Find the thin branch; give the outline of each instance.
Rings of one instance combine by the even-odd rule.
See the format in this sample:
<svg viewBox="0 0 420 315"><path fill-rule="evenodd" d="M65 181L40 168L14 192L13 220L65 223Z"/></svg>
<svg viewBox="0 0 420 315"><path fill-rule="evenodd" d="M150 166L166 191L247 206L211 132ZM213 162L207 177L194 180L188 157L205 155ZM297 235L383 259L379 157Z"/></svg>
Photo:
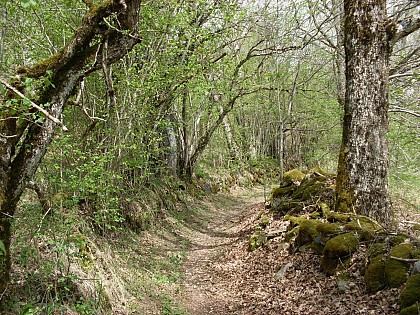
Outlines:
<svg viewBox="0 0 420 315"><path fill-rule="evenodd" d="M409 35L414 32L420 28L420 18L418 18L414 20L407 20L408 24L407 22L406 25L393 36L390 42L391 46L392 46L397 42L403 38Z"/></svg>
<svg viewBox="0 0 420 315"><path fill-rule="evenodd" d="M61 126L63 131L68 131L68 129L60 120L55 117L51 116L47 111L38 105L33 102L18 90L12 86L8 84L6 80L0 77L0 82L4 85L10 90L12 91L22 98L30 102L31 106L43 114L48 118L54 122Z"/></svg>
<svg viewBox="0 0 420 315"><path fill-rule="evenodd" d="M416 262L420 260L418 259L408 259L392 256L388 257L390 258L401 262Z"/></svg>
<svg viewBox="0 0 420 315"><path fill-rule="evenodd" d="M390 112L400 112L409 114L414 116L420 118L420 113L418 113L414 111L404 108L395 105L394 108L387 110Z"/></svg>

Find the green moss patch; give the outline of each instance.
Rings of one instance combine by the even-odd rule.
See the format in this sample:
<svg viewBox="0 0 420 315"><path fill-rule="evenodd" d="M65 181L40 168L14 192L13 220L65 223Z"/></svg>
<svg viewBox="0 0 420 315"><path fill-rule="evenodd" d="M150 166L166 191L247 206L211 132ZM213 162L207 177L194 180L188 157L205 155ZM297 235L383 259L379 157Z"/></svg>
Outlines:
<svg viewBox="0 0 420 315"><path fill-rule="evenodd" d="M278 186L273 188L272 191L272 198L281 198L289 196L291 196L294 191L296 188L296 186L294 185L289 185L291 186L284 187L280 187Z"/></svg>
<svg viewBox="0 0 420 315"><path fill-rule="evenodd" d="M371 220L367 217L361 216L354 216L349 223L345 225L344 229L348 231L354 231L358 232L361 236L363 240L372 240L378 232L382 231L382 227L377 224Z"/></svg>
<svg viewBox="0 0 420 315"><path fill-rule="evenodd" d="M350 257L352 253L356 251L359 241L356 235L352 233L346 233L334 237L327 241L323 250L323 256L321 260L321 267L324 272L329 275L333 275L339 265L344 263L348 257Z"/></svg>
<svg viewBox="0 0 420 315"><path fill-rule="evenodd" d="M250 236L248 249L250 250L248 251L253 251L262 246L267 242L267 235L264 235L266 234L260 232L256 232Z"/></svg>
<svg viewBox="0 0 420 315"><path fill-rule="evenodd" d="M399 314L400 315L416 315L420 314L420 304L418 303L415 304L401 310Z"/></svg>
<svg viewBox="0 0 420 315"><path fill-rule="evenodd" d="M405 283L407 279L408 273L408 265L402 262L394 260L395 259L388 258L385 262L384 272L385 274L386 284L390 287L398 287Z"/></svg>
<svg viewBox="0 0 420 315"><path fill-rule="evenodd" d="M386 286L385 269L385 261L384 256L380 255L373 258L370 262L364 276L367 286L368 290L371 292L376 292L382 289Z"/></svg>
<svg viewBox="0 0 420 315"><path fill-rule="evenodd" d="M416 274L409 277L407 281L405 286L400 295L400 303L403 308L409 307L419 302L420 302L420 274Z"/></svg>
<svg viewBox="0 0 420 315"><path fill-rule="evenodd" d="M297 181L301 182L305 178L305 174L300 171L296 169L293 169L289 171L284 173L283 177L283 181L292 183Z"/></svg>
<svg viewBox="0 0 420 315"><path fill-rule="evenodd" d="M386 247L384 243L374 243L368 250L368 256L369 258L373 258L378 256L380 255L384 255L386 252Z"/></svg>
<svg viewBox="0 0 420 315"><path fill-rule="evenodd" d="M413 250L413 245L408 243L409 244L401 244L396 246L392 248L390 252L390 256L402 258L406 259L411 258L411 253Z"/></svg>

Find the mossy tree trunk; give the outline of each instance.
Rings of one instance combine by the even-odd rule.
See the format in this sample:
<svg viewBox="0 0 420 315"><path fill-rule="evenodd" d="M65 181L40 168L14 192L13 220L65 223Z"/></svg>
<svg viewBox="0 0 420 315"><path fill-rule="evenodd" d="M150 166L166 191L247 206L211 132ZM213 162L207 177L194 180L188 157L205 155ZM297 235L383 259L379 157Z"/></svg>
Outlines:
<svg viewBox="0 0 420 315"><path fill-rule="evenodd" d="M388 184L388 149L386 136L388 127L388 92L389 62L392 45L397 40L418 29L418 20L406 25L412 28L397 32L396 24L387 18L386 7L386 0L344 0L345 20L344 27L346 63L346 80L345 109L343 127L343 136L339 159L337 182L337 199L336 208L340 211L354 211L373 218L386 225L390 222L391 207Z"/></svg>
<svg viewBox="0 0 420 315"><path fill-rule="evenodd" d="M4 291L9 280L11 268L10 246L11 238L11 225L18 202L24 190L33 176L53 137L55 128L61 117L65 104L83 78L106 65L111 64L119 60L129 52L139 41L135 34L139 17L140 0L125 1L115 0L106 2L97 7L91 7L70 42L57 54L45 61L41 62L30 68L18 68L16 77L13 82L8 83L2 78L2 82L8 89L7 95L0 96L0 101L5 109L0 114L0 245L4 245L5 253L0 246L0 293ZM33 104L25 110L20 110L19 115L25 115L31 111L36 119L28 120L19 118L11 109L8 100L17 99L22 105L22 99ZM34 98L25 95L25 87L24 83L26 78L42 80L48 79L51 84L41 84ZM42 115L35 105L42 105L46 112ZM106 17L109 21L105 22Z"/></svg>

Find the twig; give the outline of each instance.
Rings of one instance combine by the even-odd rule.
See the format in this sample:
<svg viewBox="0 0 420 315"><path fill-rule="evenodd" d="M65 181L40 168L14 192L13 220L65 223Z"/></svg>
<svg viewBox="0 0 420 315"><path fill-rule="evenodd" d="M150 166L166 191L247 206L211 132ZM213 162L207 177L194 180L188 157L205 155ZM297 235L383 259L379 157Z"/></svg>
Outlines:
<svg viewBox="0 0 420 315"><path fill-rule="evenodd" d="M12 86L8 84L6 80L0 77L0 82L4 85L10 90L12 91L22 98L30 102L31 106L43 114L48 118L54 122L61 126L63 131L68 131L68 129L60 120L55 117L51 116L47 111L38 105L33 102L18 90Z"/></svg>
<svg viewBox="0 0 420 315"><path fill-rule="evenodd" d="M406 259L398 257L393 256L389 256L389 258L399 261L404 262L415 262L420 261L420 259Z"/></svg>

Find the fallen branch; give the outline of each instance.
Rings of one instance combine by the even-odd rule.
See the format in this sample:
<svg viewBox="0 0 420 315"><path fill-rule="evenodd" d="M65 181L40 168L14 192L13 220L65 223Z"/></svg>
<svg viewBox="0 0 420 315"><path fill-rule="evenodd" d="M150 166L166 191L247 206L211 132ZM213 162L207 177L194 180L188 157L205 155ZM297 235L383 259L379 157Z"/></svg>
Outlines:
<svg viewBox="0 0 420 315"><path fill-rule="evenodd" d="M420 261L420 259L406 259L398 257L392 256L390 256L390 258L398 261L405 262L415 262Z"/></svg>
<svg viewBox="0 0 420 315"><path fill-rule="evenodd" d="M4 86L5 84L6 88L12 91L19 96L24 99L30 102L31 106L43 114L49 119L61 126L63 131L68 131L68 129L60 120L55 117L51 116L47 111L38 105L33 102L18 90L9 84L8 84L6 80L0 77L0 81Z"/></svg>

